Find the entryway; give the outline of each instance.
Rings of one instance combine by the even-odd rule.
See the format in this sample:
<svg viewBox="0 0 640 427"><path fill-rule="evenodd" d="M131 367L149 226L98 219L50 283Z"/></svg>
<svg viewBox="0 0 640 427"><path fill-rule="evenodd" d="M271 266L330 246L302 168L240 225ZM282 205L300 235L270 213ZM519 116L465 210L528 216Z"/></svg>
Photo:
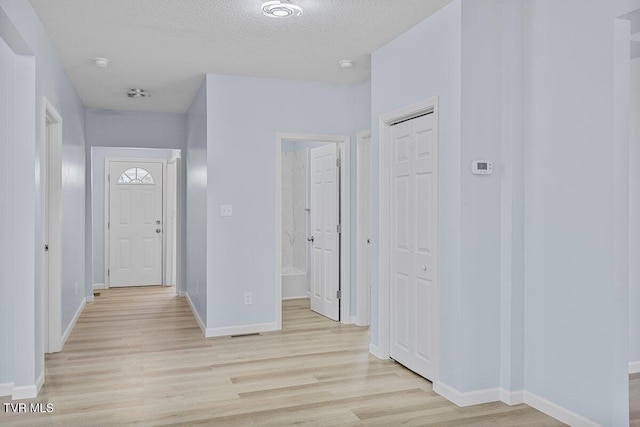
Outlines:
<svg viewBox="0 0 640 427"><path fill-rule="evenodd" d="M181 191L181 150L164 149L92 147L92 229L93 289L158 285L176 286L175 292L179 294L180 244L181 238L180 215L182 203Z"/></svg>
<svg viewBox="0 0 640 427"><path fill-rule="evenodd" d="M349 304L349 255L350 251L349 226L349 136L280 134L277 138L276 187L276 235L277 273L276 286L278 319L281 319L281 300L308 298L312 310L330 319L350 323Z"/></svg>

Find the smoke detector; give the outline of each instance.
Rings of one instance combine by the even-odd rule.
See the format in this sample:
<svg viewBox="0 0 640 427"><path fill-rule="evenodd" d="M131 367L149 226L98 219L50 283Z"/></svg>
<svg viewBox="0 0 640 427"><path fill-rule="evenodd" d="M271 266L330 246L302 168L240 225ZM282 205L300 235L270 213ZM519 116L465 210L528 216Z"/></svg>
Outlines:
<svg viewBox="0 0 640 427"><path fill-rule="evenodd" d="M355 61L351 60L341 60L340 59L339 64L342 68L350 68L354 66L355 65Z"/></svg>
<svg viewBox="0 0 640 427"><path fill-rule="evenodd" d="M104 68L108 66L110 61L108 60L110 59L100 57L96 57L91 60L96 66Z"/></svg>
<svg viewBox="0 0 640 427"><path fill-rule="evenodd" d="M152 96L143 89L135 88L136 89L131 89L127 92L127 96L130 98L143 98Z"/></svg>
<svg viewBox="0 0 640 427"><path fill-rule="evenodd" d="M298 17L303 15L303 11L301 7L290 3L286 0L274 0L263 3L262 7L263 15L276 18L283 18L293 16Z"/></svg>

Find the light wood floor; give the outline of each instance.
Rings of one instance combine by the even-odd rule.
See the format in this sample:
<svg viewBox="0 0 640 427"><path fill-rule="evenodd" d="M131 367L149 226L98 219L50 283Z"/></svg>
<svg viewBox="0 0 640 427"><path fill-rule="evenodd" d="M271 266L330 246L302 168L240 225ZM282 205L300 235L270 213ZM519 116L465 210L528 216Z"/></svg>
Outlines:
<svg viewBox="0 0 640 427"><path fill-rule="evenodd" d="M46 382L38 398L27 402L51 402L55 412L48 414L6 414L0 407L0 425L120 426L131 425L210 425L221 426L286 425L341 426L348 425L533 426L554 426L562 424L525 405L510 407L500 402L460 409L434 393L430 383L392 361L381 361L368 354L368 329L332 322L310 311L307 299L283 303L283 331L247 337L204 339L185 300L174 295L172 288L154 287L104 290L94 303L87 305L62 352L46 357Z"/></svg>

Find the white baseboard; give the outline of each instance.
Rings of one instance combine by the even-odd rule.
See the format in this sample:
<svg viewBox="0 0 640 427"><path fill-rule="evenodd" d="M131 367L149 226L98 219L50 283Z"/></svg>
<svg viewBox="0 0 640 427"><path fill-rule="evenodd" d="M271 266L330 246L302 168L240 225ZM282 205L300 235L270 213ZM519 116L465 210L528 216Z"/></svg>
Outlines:
<svg viewBox="0 0 640 427"><path fill-rule="evenodd" d="M580 415L541 397L526 391L524 393L524 403L566 424L576 427L587 427L598 426L598 424Z"/></svg>
<svg viewBox="0 0 640 427"><path fill-rule="evenodd" d="M85 297L86 303L93 303L94 301L94 296L92 295Z"/></svg>
<svg viewBox="0 0 640 427"><path fill-rule="evenodd" d="M383 353L380 349L379 347L372 343L370 343L369 346L369 353L370 353L374 356L379 359L384 360L388 359L388 357L385 357Z"/></svg>
<svg viewBox="0 0 640 427"><path fill-rule="evenodd" d="M93 287L94 290L99 289L107 289L105 284L103 283L95 283L94 282Z"/></svg>
<svg viewBox="0 0 640 427"><path fill-rule="evenodd" d="M352 324L357 324L358 322L358 317L354 315L352 315L351 317L350 315L349 322L347 323Z"/></svg>
<svg viewBox="0 0 640 427"><path fill-rule="evenodd" d="M206 337L206 326L195 307L188 292L185 292L185 297L187 301L200 328L205 335Z"/></svg>
<svg viewBox="0 0 640 427"><path fill-rule="evenodd" d="M42 371L39 376L36 382L36 394L40 394L39 393L41 389L44 384L44 371Z"/></svg>
<svg viewBox="0 0 640 427"><path fill-rule="evenodd" d="M506 404L510 406L516 405L524 403L524 390L512 391L508 391L501 388L500 391L500 400Z"/></svg>
<svg viewBox="0 0 640 427"><path fill-rule="evenodd" d="M492 402L500 401L501 393L501 388L496 388L486 389L468 392L461 392L446 384L440 381L436 381L433 385L433 389L436 393L457 405L458 406L463 407Z"/></svg>
<svg viewBox="0 0 640 427"><path fill-rule="evenodd" d="M208 337L214 337L249 334L272 331L278 330L276 322L270 322L268 323L254 324L234 326L229 327L211 328L207 328L205 336Z"/></svg>
<svg viewBox="0 0 640 427"><path fill-rule="evenodd" d="M31 399L37 397L38 391L37 385L33 383L33 385L13 387L12 394L11 393L12 400Z"/></svg>
<svg viewBox="0 0 640 427"><path fill-rule="evenodd" d="M304 295L300 296L296 296L284 297L283 296L282 301L294 300L305 299L309 299L309 296L307 295Z"/></svg>
<svg viewBox="0 0 640 427"><path fill-rule="evenodd" d="M86 298L83 298L83 299L75 314L67 328L64 333L61 339L61 344L60 348L62 349L64 346L77 321L83 310L86 304Z"/></svg>
<svg viewBox="0 0 640 427"><path fill-rule="evenodd" d="M14 383L0 383L0 396L11 396L13 391Z"/></svg>
<svg viewBox="0 0 640 427"><path fill-rule="evenodd" d="M181 297L185 297L186 294L185 291L180 290L178 294Z"/></svg>
<svg viewBox="0 0 640 427"><path fill-rule="evenodd" d="M629 362L629 374L640 373L640 361Z"/></svg>

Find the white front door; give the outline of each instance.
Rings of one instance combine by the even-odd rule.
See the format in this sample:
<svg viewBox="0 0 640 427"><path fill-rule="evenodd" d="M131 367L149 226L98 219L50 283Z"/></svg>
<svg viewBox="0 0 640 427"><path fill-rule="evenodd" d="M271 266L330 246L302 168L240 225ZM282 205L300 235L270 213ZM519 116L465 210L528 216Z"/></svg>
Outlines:
<svg viewBox="0 0 640 427"><path fill-rule="evenodd" d="M109 265L108 278L110 287L157 285L162 285L163 211L163 164L159 162L125 162L111 161L109 165Z"/></svg>
<svg viewBox="0 0 640 427"><path fill-rule="evenodd" d="M390 238L391 246L390 309L390 357L428 379L433 379L436 350L436 283L437 175L437 143L434 130L435 125L434 114L430 114L391 126L391 151Z"/></svg>
<svg viewBox="0 0 640 427"><path fill-rule="evenodd" d="M338 296L339 286L339 234L337 229L339 222L339 170L337 166L338 148L335 144L330 144L317 148L311 149L311 231L313 238L311 246L311 310L334 320L340 320L340 300Z"/></svg>

